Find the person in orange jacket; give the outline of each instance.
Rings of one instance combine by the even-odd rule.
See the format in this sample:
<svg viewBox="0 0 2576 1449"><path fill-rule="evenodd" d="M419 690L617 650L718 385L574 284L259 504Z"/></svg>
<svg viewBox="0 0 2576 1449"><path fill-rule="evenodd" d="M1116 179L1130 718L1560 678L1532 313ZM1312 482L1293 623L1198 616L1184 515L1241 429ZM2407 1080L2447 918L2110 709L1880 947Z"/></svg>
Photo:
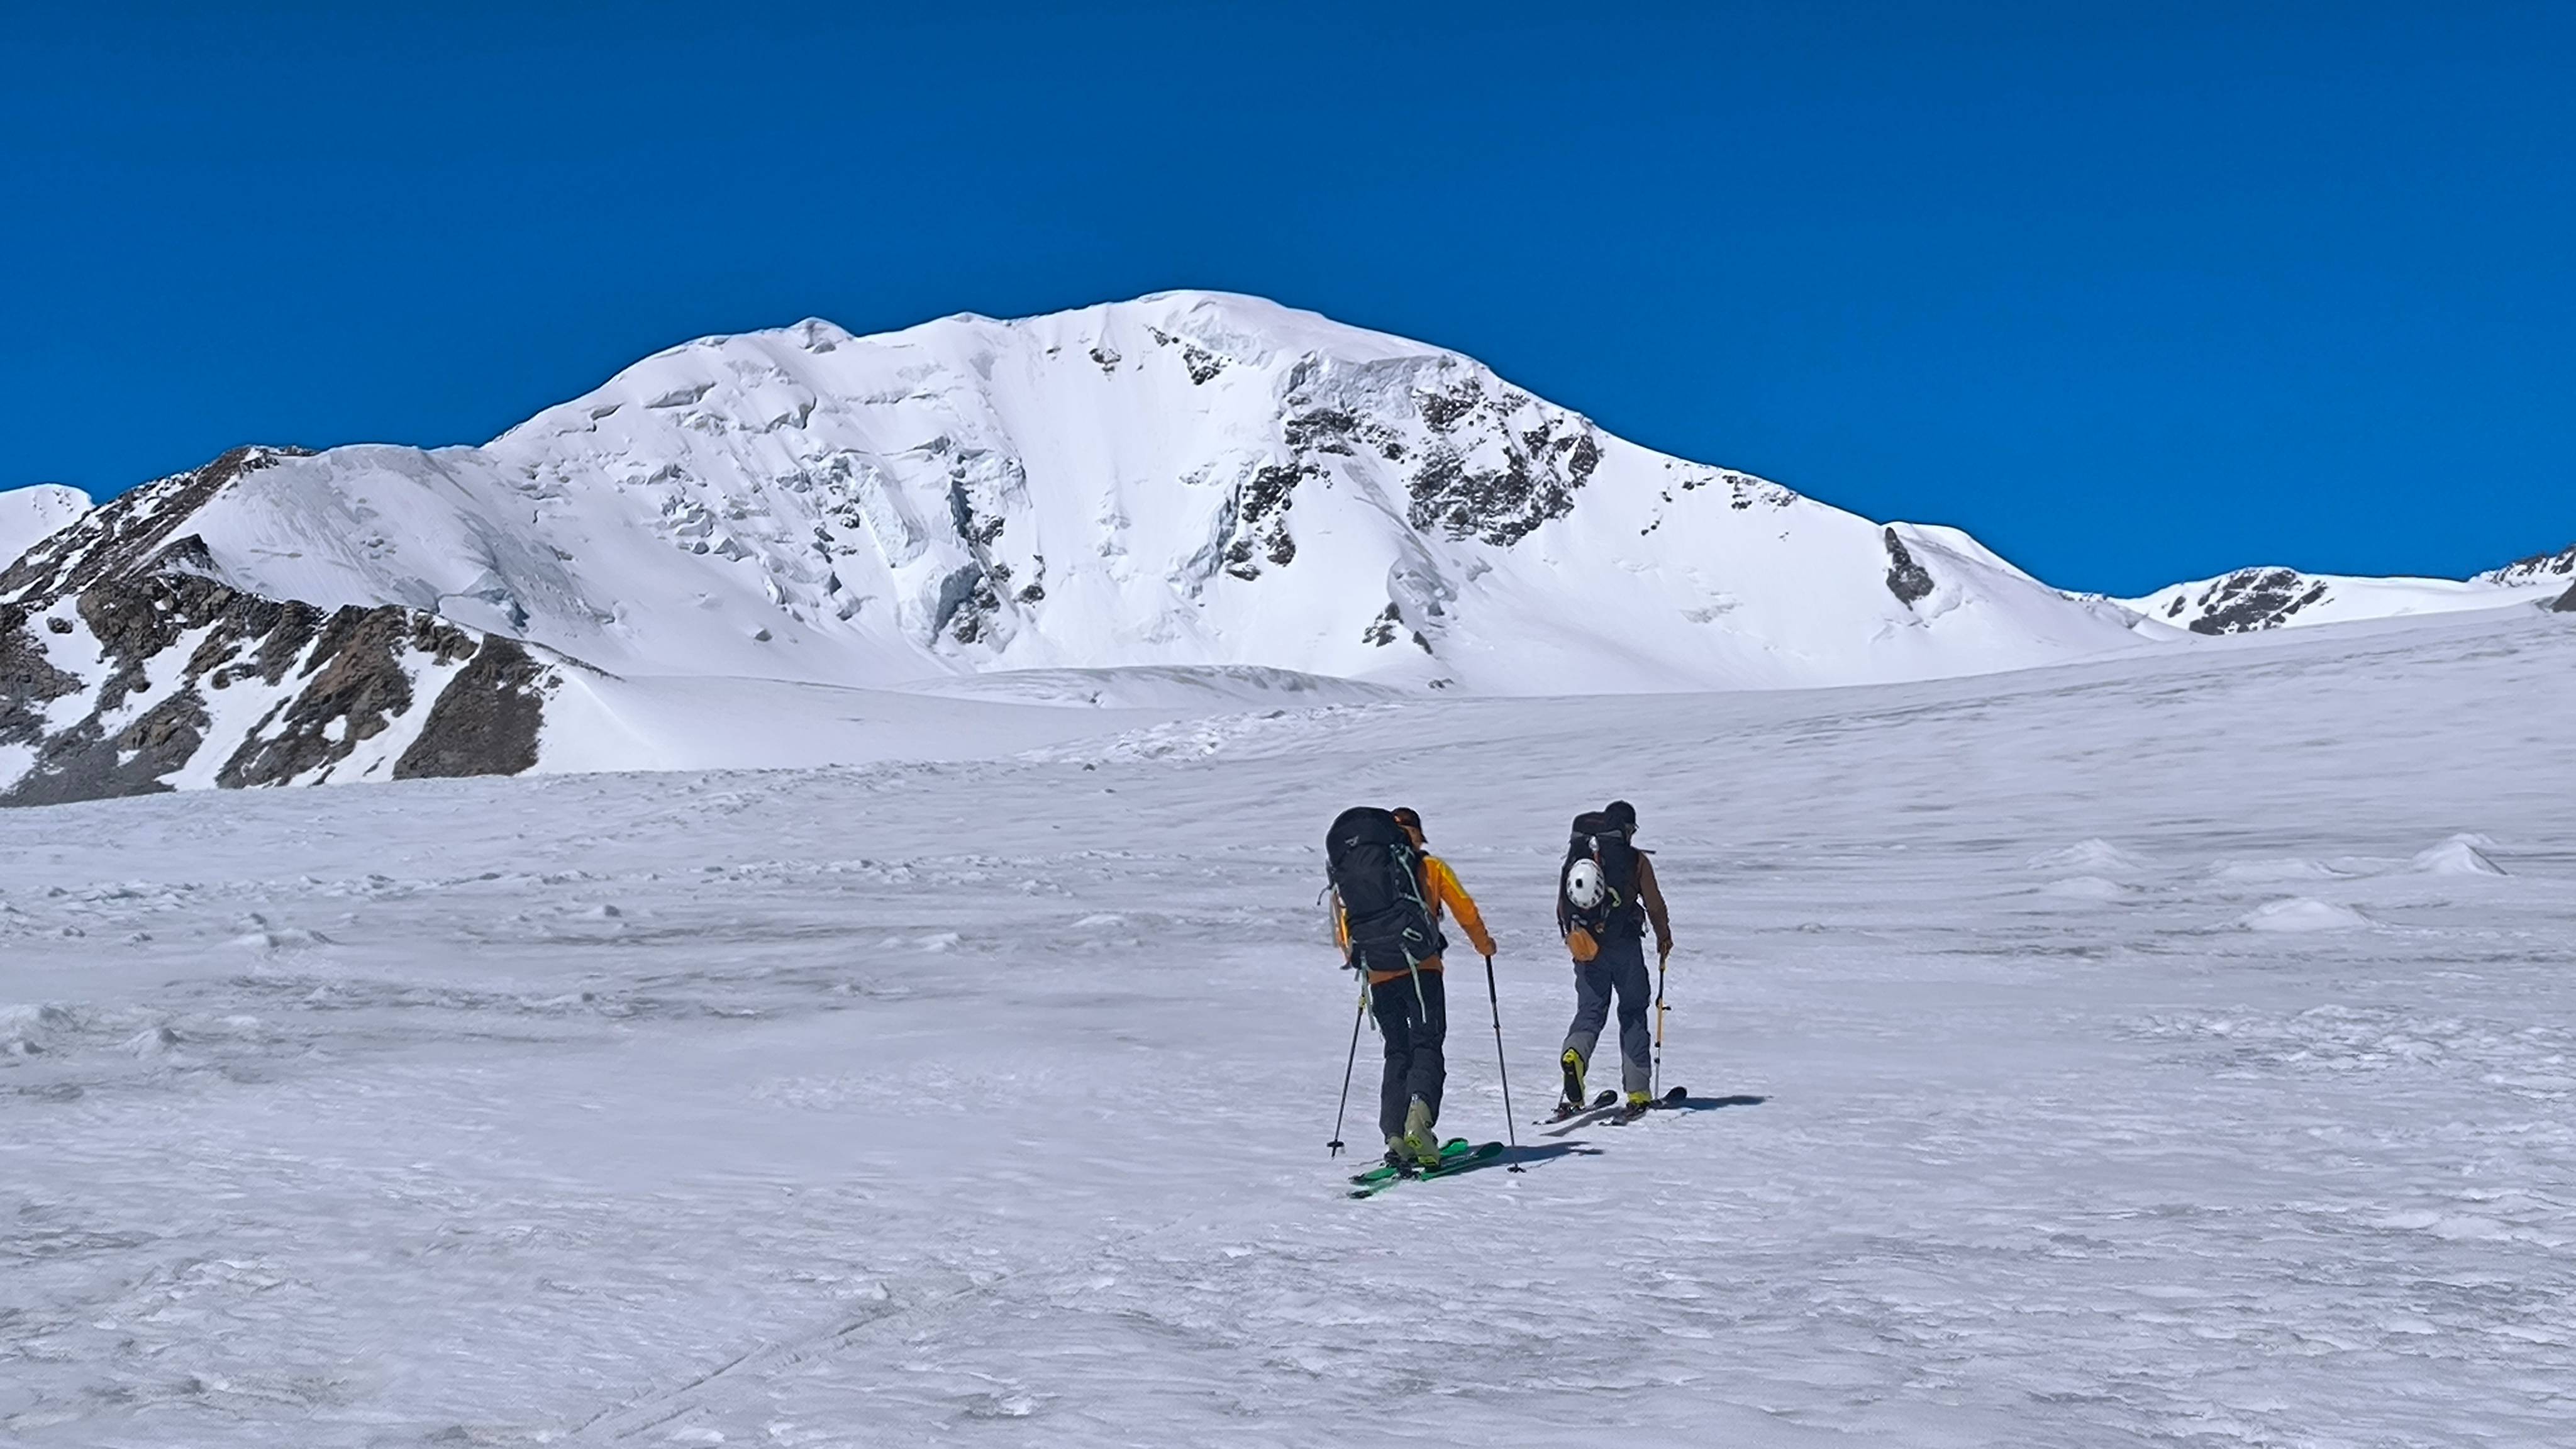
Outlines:
<svg viewBox="0 0 2576 1449"><path fill-rule="evenodd" d="M1391 1164L1435 1165L1439 1161L1438 1114L1445 1078L1446 1011L1441 958L1436 952L1404 969L1368 971L1370 1013L1378 1027L1384 1048L1379 1120ZM1476 906L1449 865L1426 850L1427 838L1419 812L1405 806L1391 812L1420 855L1420 887L1435 930L1445 914L1453 914L1479 956L1492 957L1496 949ZM1350 946L1346 920L1336 912L1336 937L1347 955Z"/></svg>

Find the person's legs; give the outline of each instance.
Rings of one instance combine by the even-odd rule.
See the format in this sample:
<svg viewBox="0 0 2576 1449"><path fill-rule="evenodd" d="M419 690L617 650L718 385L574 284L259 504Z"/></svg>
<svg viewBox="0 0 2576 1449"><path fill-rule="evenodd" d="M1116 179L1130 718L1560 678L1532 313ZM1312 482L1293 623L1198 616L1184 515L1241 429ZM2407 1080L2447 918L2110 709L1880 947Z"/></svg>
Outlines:
<svg viewBox="0 0 2576 1449"><path fill-rule="evenodd" d="M1576 1012L1562 1046L1562 1053L1573 1056L1574 1061L1566 1076L1568 1092L1574 1091L1574 1080L1588 1064L1600 1033L1610 1014L1612 999L1611 977L1602 958L1596 957L1594 961L1576 964L1574 971L1577 1000Z"/></svg>
<svg viewBox="0 0 2576 1449"><path fill-rule="evenodd" d="M1652 1033L1649 1021L1652 1004L1652 980L1643 958L1643 938L1623 935L1605 939L1595 965L1605 966L1616 990L1622 1065L1622 1090L1632 1098L1649 1090L1652 1082Z"/></svg>
<svg viewBox="0 0 2576 1449"><path fill-rule="evenodd" d="M1382 1138L1393 1139L1404 1133L1413 1053L1411 1023L1415 1008L1410 981L1401 978L1371 987L1370 1010L1382 1039L1384 1055L1381 1080L1380 1128Z"/></svg>
<svg viewBox="0 0 2576 1449"><path fill-rule="evenodd" d="M1588 1061L1603 1027L1609 1018L1613 998L1611 978L1604 962L1597 958L1593 962L1578 964L1575 969L1577 1008L1564 1043L1565 1049L1574 1050Z"/></svg>
<svg viewBox="0 0 2576 1449"><path fill-rule="evenodd" d="M1445 1059L1444 1050L1446 1023L1444 975L1437 971L1419 973L1417 978L1421 993L1418 1016L1411 1024L1411 1060L1408 1079L1408 1094L1425 1102L1434 1123L1437 1119L1445 1083ZM1400 989L1407 983L1392 983Z"/></svg>

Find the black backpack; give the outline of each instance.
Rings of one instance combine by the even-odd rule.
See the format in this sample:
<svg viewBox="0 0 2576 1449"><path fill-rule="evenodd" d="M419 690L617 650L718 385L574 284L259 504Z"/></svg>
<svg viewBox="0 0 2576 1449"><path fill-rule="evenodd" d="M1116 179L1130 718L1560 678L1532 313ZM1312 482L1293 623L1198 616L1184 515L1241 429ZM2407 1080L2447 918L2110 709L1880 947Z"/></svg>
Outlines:
<svg viewBox="0 0 2576 1449"><path fill-rule="evenodd" d="M1638 935L1643 930L1643 915L1637 889L1637 854L1624 827L1604 812L1586 812L1573 820L1568 851L1560 869L1558 905L1560 922L1567 927L1580 926L1596 939L1615 934ZM1590 910L1577 908L1567 893L1567 881L1576 863L1590 859L1601 869L1607 889L1602 900Z"/></svg>
<svg viewBox="0 0 2576 1449"><path fill-rule="evenodd" d="M1349 940L1352 966L1375 971L1404 970L1444 952L1446 944L1421 889L1421 856L1405 830L1386 809L1356 806L1336 818L1328 832L1325 845L1328 877L1340 907Z"/></svg>

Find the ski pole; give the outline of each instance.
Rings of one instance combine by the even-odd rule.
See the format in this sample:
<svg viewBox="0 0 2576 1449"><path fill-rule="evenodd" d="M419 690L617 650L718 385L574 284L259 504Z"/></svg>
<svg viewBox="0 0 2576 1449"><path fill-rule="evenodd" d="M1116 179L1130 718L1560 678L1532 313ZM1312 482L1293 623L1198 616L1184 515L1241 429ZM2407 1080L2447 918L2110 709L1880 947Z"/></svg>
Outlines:
<svg viewBox="0 0 2576 1449"><path fill-rule="evenodd" d="M1653 1085L1658 1101L1661 1096L1660 1076L1666 1014L1669 1009L1665 1003L1665 981L1670 952L1668 948L1659 953L1657 980L1655 1050L1653 1066Z"/></svg>
<svg viewBox="0 0 2576 1449"><path fill-rule="evenodd" d="M1501 1082L1507 1122L1507 1139L1510 1144L1512 1159L1508 1170L1516 1174L1525 1170L1518 1160L1516 1121L1509 1094L1507 1061L1499 1019L1499 1006L1492 955L1486 953L1483 958L1488 978L1489 1002L1492 1010L1498 1062L1498 1072Z"/></svg>
<svg viewBox="0 0 2576 1449"><path fill-rule="evenodd" d="M1328 1144L1328 1156L1337 1157L1346 1144L1342 1139L1342 1127L1347 1108L1348 1096L1355 1066L1356 1046L1362 1021L1366 1015L1369 995L1365 974L1363 970L1358 1008L1355 1015L1344 1081L1332 1139Z"/></svg>

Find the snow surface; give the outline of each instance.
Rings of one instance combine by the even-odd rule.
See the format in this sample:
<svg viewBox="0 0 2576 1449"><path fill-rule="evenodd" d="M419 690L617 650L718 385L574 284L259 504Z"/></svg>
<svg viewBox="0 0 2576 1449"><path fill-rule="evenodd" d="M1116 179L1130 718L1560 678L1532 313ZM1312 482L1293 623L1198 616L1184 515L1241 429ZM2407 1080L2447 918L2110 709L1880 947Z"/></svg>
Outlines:
<svg viewBox="0 0 2576 1449"><path fill-rule="evenodd" d="M799 771L527 778L152 797L0 813L0 1442L18 1445L1481 1443L2436 1446L2559 1443L2576 1415L2575 832L2564 805L2576 632L2524 613L1993 677L1851 690L1573 701L1409 697L1138 727L1084 709L914 697L914 704L1085 721L1114 734L999 757ZM1554 845L1571 813L1616 794L1638 801L1679 931L1666 1070L1704 1109L1552 1137L1521 1125L1526 1174L1492 1171L1352 1203L1324 1150L1354 1005L1316 911L1321 826L1347 802L1414 803L1493 923L1516 1108L1538 1115L1571 993L1547 914ZM1448 1129L1494 1136L1504 1120L1478 982L1458 975ZM2251 933L2238 923L2286 895L2367 920L2346 930ZM2227 863L2308 862L2294 885L2229 873ZM2445 874L2462 840L2510 874Z"/></svg>
<svg viewBox="0 0 2576 1449"><path fill-rule="evenodd" d="M45 484L0 491L0 571L9 565L34 544L80 518L92 508L91 500L81 490L60 484Z"/></svg>

